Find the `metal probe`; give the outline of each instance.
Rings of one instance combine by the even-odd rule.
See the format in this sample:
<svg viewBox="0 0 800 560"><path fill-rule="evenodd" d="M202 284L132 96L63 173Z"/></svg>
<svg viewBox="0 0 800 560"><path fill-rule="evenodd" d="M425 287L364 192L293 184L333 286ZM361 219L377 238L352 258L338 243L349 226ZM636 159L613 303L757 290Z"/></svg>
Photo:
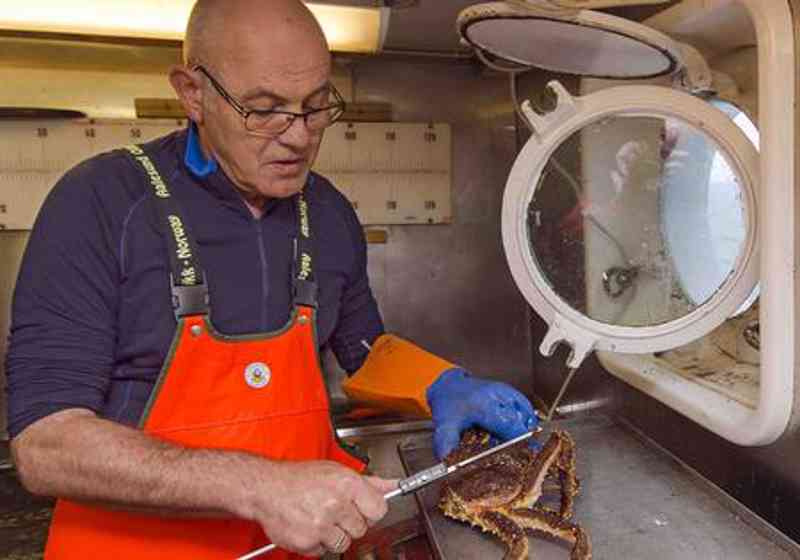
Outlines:
<svg viewBox="0 0 800 560"><path fill-rule="evenodd" d="M561 387L559 392L551 406L549 408L546 416L543 420L547 422L551 421L557 407L563 397L565 393L567 388L578 369L579 368L571 368L564 382Z"/></svg>
<svg viewBox="0 0 800 560"><path fill-rule="evenodd" d="M399 481L398 488L384 495L385 500L412 493L439 479L447 476L468 465L480 460L501 450L514 445L531 437L542 429L541 428L526 433L452 465L442 462ZM236 560L249 560L270 552L277 548L275 544L270 544L237 558Z"/></svg>

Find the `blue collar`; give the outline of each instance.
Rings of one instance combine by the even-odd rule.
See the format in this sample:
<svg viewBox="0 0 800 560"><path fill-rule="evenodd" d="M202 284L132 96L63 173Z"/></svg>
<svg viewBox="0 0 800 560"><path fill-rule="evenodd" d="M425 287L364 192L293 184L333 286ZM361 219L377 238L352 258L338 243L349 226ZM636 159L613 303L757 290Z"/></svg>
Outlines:
<svg viewBox="0 0 800 560"><path fill-rule="evenodd" d="M201 147L195 122L190 122L184 158L185 165L197 178L204 178L214 173L218 170L218 164L213 158L206 159Z"/></svg>

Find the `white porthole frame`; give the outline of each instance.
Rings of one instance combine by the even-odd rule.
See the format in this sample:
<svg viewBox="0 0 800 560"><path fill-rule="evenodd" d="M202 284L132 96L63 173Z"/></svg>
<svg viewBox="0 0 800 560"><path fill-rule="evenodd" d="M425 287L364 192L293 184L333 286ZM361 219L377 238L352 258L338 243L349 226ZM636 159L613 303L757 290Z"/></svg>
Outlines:
<svg viewBox="0 0 800 560"><path fill-rule="evenodd" d="M519 154L510 174L504 194L502 224L504 246L513 277L526 299L550 327L539 350L545 355L551 355L559 343L565 342L573 349L567 364L576 368L592 350L640 354L655 352L683 345L708 333L734 313L750 294L758 281L758 153L747 138L724 113L702 100L680 91L658 86L623 86L606 89L583 97L573 97L556 81L548 85L558 97L557 109L543 116L536 114L527 103L523 104L523 112L530 122L534 133ZM625 327L606 324L587 317L562 300L541 273L529 249L527 225L527 211L540 177L553 153L569 137L591 123L614 115L649 116L681 119L704 132L716 142L727 156L730 164L742 181L747 232L742 251L737 259L734 271L710 300L686 316L660 325L641 327Z"/></svg>
<svg viewBox="0 0 800 560"><path fill-rule="evenodd" d="M469 6L460 12L456 25L462 42L481 52L490 54L499 59L525 67L531 65L530 61L524 61L480 43L470 36L469 28L484 21L501 20L543 20L574 27L576 34L582 28L598 30L634 41L648 47L654 56L656 52L667 64L659 70L642 74L617 75L600 72L596 73L576 72L571 69L541 61L531 67L586 77L605 78L619 80L638 80L673 74L684 67L684 53L675 41L656 30L617 16L587 9L575 9L561 7L539 2L533 2L526 4L519 2L512 3L495 1Z"/></svg>

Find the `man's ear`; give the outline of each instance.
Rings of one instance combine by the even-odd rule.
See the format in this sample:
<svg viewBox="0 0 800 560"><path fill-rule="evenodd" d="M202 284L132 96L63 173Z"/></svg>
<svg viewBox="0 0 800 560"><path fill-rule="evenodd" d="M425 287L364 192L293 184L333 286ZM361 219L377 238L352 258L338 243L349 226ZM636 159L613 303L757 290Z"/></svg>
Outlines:
<svg viewBox="0 0 800 560"><path fill-rule="evenodd" d="M203 113L202 108L203 88L197 72L193 72L183 65L177 65L170 68L169 75L170 82L177 94L189 118L196 123L202 123L202 117Z"/></svg>

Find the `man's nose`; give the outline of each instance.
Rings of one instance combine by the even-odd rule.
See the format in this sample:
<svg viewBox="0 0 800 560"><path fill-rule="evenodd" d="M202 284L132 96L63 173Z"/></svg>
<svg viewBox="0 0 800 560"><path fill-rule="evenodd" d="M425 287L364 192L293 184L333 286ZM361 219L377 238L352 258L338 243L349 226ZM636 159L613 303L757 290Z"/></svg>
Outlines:
<svg viewBox="0 0 800 560"><path fill-rule="evenodd" d="M278 137L279 141L287 145L297 148L303 148L309 145L312 136L307 127L305 120L302 116L296 116L286 130Z"/></svg>

